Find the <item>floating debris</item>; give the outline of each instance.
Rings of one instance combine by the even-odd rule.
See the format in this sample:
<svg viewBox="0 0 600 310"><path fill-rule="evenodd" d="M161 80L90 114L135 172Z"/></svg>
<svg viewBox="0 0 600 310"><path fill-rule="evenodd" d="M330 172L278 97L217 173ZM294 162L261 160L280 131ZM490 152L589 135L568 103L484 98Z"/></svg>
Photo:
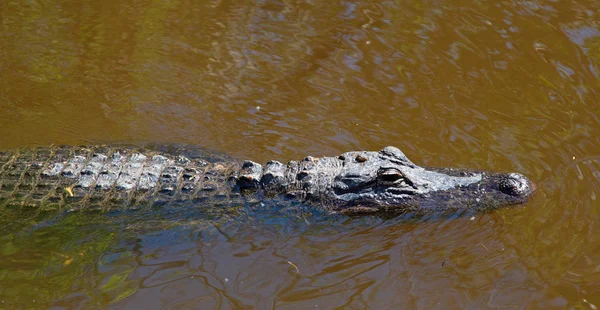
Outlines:
<svg viewBox="0 0 600 310"><path fill-rule="evenodd" d="M69 195L71 197L75 196L74 195L72 189L72 187L66 187L65 190Z"/></svg>
<svg viewBox="0 0 600 310"><path fill-rule="evenodd" d="M293 263L289 261L286 262L291 265L295 268L297 274L299 274L299 270L297 266L298 265L296 265Z"/></svg>

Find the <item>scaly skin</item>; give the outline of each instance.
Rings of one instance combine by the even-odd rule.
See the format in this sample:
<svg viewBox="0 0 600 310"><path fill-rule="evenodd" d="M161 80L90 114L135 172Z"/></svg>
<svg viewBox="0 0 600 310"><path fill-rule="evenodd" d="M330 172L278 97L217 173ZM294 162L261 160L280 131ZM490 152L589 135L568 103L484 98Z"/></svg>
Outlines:
<svg viewBox="0 0 600 310"><path fill-rule="evenodd" d="M239 169L240 163L233 161L219 160L211 161L130 147L101 147L55 147L17 150L0 153L0 205L42 207L46 209L66 208L73 209L108 209L118 207L138 208L149 205L162 205L177 202L204 199L216 196L234 194L226 181L227 177Z"/></svg>
<svg viewBox="0 0 600 310"><path fill-rule="evenodd" d="M352 214L380 213L391 214L406 212L426 213L462 210L482 211L525 202L535 191L534 184L520 174L501 174L461 169L424 168L414 164L397 148L387 147L378 152L349 152L336 157L306 158L286 165L272 160L264 168L259 164L249 161L241 163L210 153L185 155L171 152L125 147L98 146L94 147L55 147L17 150L0 153L0 206L29 206L47 209L90 209L135 208L185 203L225 201L239 203L253 199L269 199L276 196L297 200L325 208L330 211Z"/></svg>

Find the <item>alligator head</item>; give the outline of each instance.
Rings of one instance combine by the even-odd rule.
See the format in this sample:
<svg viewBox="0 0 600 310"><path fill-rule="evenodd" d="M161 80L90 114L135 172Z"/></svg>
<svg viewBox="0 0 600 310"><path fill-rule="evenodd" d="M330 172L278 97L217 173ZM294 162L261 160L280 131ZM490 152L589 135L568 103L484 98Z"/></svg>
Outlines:
<svg viewBox="0 0 600 310"><path fill-rule="evenodd" d="M502 206L522 203L528 200L535 190L534 184L521 174L515 173L502 174L463 169L441 168L423 168L411 162L400 149L389 146L378 152L348 152L338 157L342 164L330 187L325 190L325 196L334 201L334 210L346 213L391 213L414 212L421 213L466 210L480 211L493 209Z"/></svg>

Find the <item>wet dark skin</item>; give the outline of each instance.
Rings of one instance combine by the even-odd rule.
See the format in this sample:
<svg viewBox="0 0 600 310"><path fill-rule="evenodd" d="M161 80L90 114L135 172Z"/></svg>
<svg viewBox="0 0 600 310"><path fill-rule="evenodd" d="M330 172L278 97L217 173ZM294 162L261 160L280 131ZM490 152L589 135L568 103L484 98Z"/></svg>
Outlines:
<svg viewBox="0 0 600 310"><path fill-rule="evenodd" d="M83 209L95 205L104 208L117 206L134 208L145 205L158 205L223 197L248 200L252 197L270 197L279 196L302 201L328 210L333 213L356 214L395 214L407 212L424 213L441 213L449 211L483 211L526 202L536 190L534 184L523 175L516 173L495 173L466 169L440 168L424 168L413 163L398 148L389 146L377 152L360 151L350 152L334 157L307 157L300 161L292 161L286 164L271 160L264 166L251 161L239 162L222 157L212 157L199 153L182 153L125 147L95 146L91 147L65 147L18 150L0 153L0 204L61 207Z"/></svg>

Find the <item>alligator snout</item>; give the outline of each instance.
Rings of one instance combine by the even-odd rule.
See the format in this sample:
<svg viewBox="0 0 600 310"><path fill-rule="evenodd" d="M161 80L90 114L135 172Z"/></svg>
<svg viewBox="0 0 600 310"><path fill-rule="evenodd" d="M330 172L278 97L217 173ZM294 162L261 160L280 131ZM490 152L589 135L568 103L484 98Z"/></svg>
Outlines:
<svg viewBox="0 0 600 310"><path fill-rule="evenodd" d="M500 181L499 186L499 190L504 193L512 196L525 197L532 195L536 188L533 182L524 176L518 173L510 173L504 179Z"/></svg>

